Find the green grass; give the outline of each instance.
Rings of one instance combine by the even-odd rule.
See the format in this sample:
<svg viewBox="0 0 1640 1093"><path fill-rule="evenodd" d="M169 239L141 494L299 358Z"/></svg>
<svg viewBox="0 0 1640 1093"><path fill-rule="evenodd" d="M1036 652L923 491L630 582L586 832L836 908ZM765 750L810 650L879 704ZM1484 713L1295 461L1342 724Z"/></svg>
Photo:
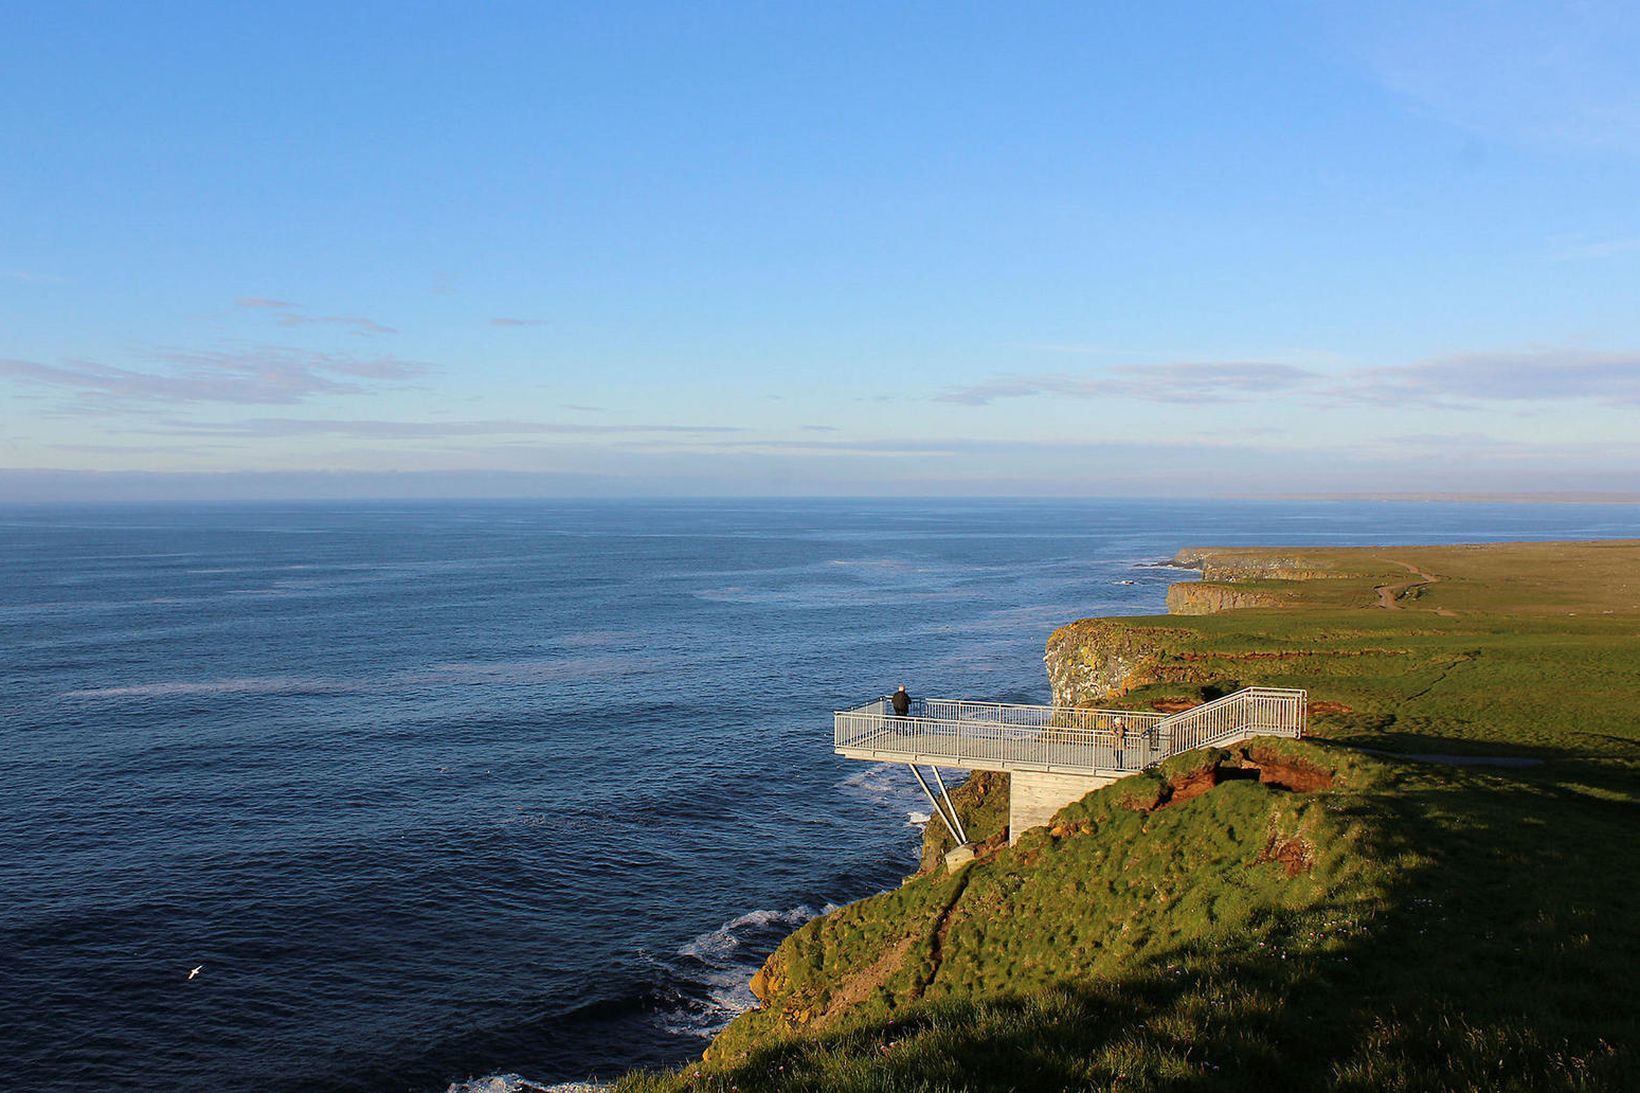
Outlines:
<svg viewBox="0 0 1640 1093"><path fill-rule="evenodd" d="M1626 706L1640 691L1640 544L1535 544L1485 548L1275 552L1312 579L1280 582L1250 567L1289 607L1118 622L1155 653L1124 705L1190 699L1253 683L1304 686L1321 706L1313 739L1267 746L1337 773L1332 788L1301 794L1234 779L1194 799L1141 813L1163 776L1203 762L1184 756L1163 772L1121 781L1062 810L1053 825L950 876L939 868L803 926L769 959L762 1006L731 1023L701 1065L623 1078L619 1089L1441 1089L1640 1089L1634 974L1640 967L1640 893L1633 862L1640 817L1640 721ZM1006 793L993 784L957 791L976 838L997 834L1006 816ZM1541 761L1528 769L1462 768L1362 752L1361 745L1387 752L1509 755ZM1415 579L1403 561L1441 578L1391 611L1378 607L1374 585ZM1258 567L1258 552L1215 552L1213 565ZM943 848L935 821L924 866ZM1071 626L1053 637L1062 645L1086 631Z"/></svg>

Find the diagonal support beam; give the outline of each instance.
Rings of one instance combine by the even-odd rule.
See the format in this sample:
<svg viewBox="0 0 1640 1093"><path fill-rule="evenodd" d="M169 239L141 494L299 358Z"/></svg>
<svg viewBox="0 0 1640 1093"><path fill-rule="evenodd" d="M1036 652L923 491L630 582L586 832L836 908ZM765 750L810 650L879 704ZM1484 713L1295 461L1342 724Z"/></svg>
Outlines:
<svg viewBox="0 0 1640 1093"><path fill-rule="evenodd" d="M916 764L907 764L925 795L958 845L966 845L968 841L964 831L937 767L930 768L940 789L943 804L934 795Z"/></svg>
<svg viewBox="0 0 1640 1093"><path fill-rule="evenodd" d="M937 766L931 766L930 769L939 788L949 814L956 825L956 834L960 845L966 845L968 841L965 831Z"/></svg>

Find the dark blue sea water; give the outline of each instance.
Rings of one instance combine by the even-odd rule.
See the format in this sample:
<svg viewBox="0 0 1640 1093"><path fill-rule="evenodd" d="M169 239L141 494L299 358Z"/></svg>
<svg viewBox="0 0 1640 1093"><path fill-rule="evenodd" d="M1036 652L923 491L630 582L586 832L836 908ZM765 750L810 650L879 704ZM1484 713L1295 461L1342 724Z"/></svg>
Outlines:
<svg viewBox="0 0 1640 1093"><path fill-rule="evenodd" d="M888 502L498 503L0 509L0 1083L17 1090L438 1090L504 1073L549 1082L686 1059L748 999L743 981L784 933L820 909L891 886L914 865L919 798L905 771L844 762L829 753L830 711L908 682L915 693L1045 701L1041 646L1053 626L1084 614L1158 612L1173 571L1135 567L1190 545L1361 543L1640 535L1640 508L1587 506L892 501Z"/></svg>

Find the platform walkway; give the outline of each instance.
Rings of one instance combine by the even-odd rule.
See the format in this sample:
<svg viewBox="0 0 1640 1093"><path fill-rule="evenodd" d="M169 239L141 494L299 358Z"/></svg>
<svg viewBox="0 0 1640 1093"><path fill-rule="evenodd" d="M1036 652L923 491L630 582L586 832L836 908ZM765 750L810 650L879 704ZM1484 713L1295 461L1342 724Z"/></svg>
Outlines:
<svg viewBox="0 0 1640 1093"><path fill-rule="evenodd" d="M1306 692L1296 689L1253 687L1175 714L1076 707L1016 705L941 699L913 699L907 716L896 715L887 696L834 714L834 747L837 754L860 760L907 763L960 844L967 841L937 772L940 767L1011 772L1012 835L1045 821L1058 807L1122 776L1151 768L1173 755L1203 747L1222 746L1261 735L1301 737L1306 726ZM930 766L944 802L936 798L917 767Z"/></svg>

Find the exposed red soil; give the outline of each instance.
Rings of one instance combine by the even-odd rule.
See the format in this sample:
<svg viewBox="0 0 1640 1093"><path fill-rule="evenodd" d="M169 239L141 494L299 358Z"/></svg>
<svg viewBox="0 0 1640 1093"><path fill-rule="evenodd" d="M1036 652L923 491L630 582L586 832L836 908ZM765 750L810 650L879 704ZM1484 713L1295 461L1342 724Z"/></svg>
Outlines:
<svg viewBox="0 0 1640 1093"><path fill-rule="evenodd" d="M1224 767L1221 760L1214 760L1192 770L1175 774L1165 782L1142 781L1130 789L1120 802L1121 807L1134 811L1148 813L1202 796L1227 780L1256 776L1260 783L1285 791L1305 793L1331 788L1334 782L1333 772L1304 760L1287 757L1265 749L1242 749L1240 764ZM1056 838L1087 832L1082 825L1057 825L1050 829L1050 834Z"/></svg>
<svg viewBox="0 0 1640 1093"><path fill-rule="evenodd" d="M1303 760L1277 754L1267 749L1243 749L1242 754L1245 761L1258 769L1260 782L1281 789L1304 793L1331 788L1334 781L1333 772Z"/></svg>
<svg viewBox="0 0 1640 1093"><path fill-rule="evenodd" d="M1174 775L1166 782L1143 782L1128 793L1120 802L1122 807L1139 812L1149 812L1204 795L1220 783L1223 779L1220 768L1220 761L1216 759L1193 770Z"/></svg>
<svg viewBox="0 0 1640 1093"><path fill-rule="evenodd" d="M1332 701L1315 701L1307 704L1307 712L1312 715L1323 714L1348 714L1354 712L1352 707L1340 702Z"/></svg>
<svg viewBox="0 0 1640 1093"><path fill-rule="evenodd" d="M1171 791L1164 804L1175 804L1198 797L1210 791L1221 782L1220 766L1217 761L1169 780Z"/></svg>

